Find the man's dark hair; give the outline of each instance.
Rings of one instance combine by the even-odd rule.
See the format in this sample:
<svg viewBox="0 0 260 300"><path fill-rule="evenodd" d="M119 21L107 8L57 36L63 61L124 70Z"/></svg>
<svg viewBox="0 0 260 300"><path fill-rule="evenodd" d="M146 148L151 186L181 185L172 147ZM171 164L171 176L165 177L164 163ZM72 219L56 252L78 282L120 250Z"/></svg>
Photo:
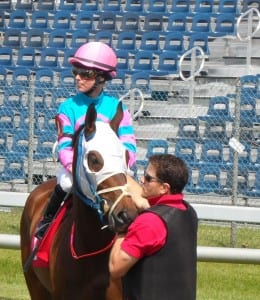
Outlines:
<svg viewBox="0 0 260 300"><path fill-rule="evenodd" d="M184 161L180 158L170 154L156 154L149 157L149 162L155 169L156 173L156 177L162 181L170 185L171 193L174 194L182 193L183 190L188 181L189 173L188 168Z"/></svg>

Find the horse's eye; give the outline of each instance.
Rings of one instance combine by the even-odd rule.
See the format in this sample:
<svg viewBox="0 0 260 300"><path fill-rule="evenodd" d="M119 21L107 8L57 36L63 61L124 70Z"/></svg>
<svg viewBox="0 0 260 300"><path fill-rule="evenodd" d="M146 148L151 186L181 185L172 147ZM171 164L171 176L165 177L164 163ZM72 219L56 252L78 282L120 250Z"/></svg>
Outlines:
<svg viewBox="0 0 260 300"><path fill-rule="evenodd" d="M103 158L102 157L98 152L92 151L88 153L87 157L88 165L90 170L96 172L101 170L104 164Z"/></svg>

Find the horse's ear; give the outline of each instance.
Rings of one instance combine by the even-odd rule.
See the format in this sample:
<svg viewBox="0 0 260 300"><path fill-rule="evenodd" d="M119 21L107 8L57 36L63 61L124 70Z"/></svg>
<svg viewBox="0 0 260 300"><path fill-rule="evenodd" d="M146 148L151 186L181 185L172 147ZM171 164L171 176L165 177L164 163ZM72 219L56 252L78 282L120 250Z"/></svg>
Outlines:
<svg viewBox="0 0 260 300"><path fill-rule="evenodd" d="M123 113L122 102L120 101L117 107L117 111L115 115L111 121L110 124L111 128L113 129L115 133L117 133L120 123L123 117Z"/></svg>
<svg viewBox="0 0 260 300"><path fill-rule="evenodd" d="M92 133L96 128L95 124L97 117L97 113L94 104L90 104L87 110L85 118L84 135L86 136Z"/></svg>

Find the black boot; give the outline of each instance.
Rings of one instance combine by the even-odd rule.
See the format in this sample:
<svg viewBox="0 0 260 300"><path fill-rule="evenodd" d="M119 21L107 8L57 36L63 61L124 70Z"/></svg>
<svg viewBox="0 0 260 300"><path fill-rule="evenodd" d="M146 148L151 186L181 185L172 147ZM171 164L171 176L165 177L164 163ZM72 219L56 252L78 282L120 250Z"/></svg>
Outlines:
<svg viewBox="0 0 260 300"><path fill-rule="evenodd" d="M38 239L42 239L46 231L53 219L57 212L67 193L63 190L59 184L58 183L55 187L50 199L45 210L43 218L38 225L35 235Z"/></svg>

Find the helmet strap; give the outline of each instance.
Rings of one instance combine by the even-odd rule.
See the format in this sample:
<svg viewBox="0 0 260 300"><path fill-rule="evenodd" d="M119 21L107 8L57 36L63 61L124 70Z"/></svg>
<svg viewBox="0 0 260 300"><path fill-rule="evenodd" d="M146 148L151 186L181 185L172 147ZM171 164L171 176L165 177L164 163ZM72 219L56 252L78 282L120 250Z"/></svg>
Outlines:
<svg viewBox="0 0 260 300"><path fill-rule="evenodd" d="M84 94L89 95L98 87L98 86L104 83L105 83L106 80L102 79L101 81L101 76L98 76L95 78L95 82L91 89Z"/></svg>

